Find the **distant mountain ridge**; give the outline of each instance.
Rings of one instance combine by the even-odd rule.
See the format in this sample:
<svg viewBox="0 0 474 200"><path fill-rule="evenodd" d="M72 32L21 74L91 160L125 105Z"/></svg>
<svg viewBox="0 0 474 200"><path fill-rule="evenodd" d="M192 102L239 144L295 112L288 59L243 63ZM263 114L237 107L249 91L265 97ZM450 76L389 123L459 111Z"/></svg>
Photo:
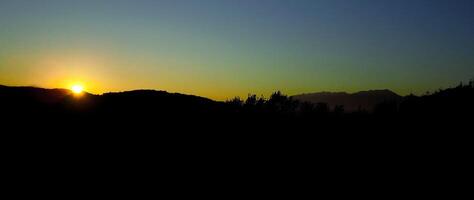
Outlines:
<svg viewBox="0 0 474 200"><path fill-rule="evenodd" d="M346 111L355 111L360 110L373 111L376 106L381 103L386 102L400 102L403 97L388 89L382 90L374 90L362 91L354 93L340 92L322 92L303 94L296 95L292 96L294 99L305 102L318 103L326 103L332 108L339 105L343 105Z"/></svg>

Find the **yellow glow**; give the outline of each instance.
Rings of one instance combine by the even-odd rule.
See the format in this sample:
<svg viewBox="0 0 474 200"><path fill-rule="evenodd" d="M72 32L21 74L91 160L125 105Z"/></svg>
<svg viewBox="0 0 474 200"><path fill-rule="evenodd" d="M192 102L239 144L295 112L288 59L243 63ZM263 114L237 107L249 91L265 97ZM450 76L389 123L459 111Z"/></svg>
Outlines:
<svg viewBox="0 0 474 200"><path fill-rule="evenodd" d="M76 84L77 85L73 85L71 88L72 91L76 94L81 94L83 92L84 88L82 85Z"/></svg>

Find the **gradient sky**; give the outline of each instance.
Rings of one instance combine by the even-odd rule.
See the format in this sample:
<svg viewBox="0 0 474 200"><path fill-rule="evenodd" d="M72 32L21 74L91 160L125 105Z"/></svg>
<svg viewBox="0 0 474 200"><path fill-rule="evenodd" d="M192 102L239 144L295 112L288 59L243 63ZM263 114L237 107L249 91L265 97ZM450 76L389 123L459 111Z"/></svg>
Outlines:
<svg viewBox="0 0 474 200"><path fill-rule="evenodd" d="M248 93L268 94L276 90L291 94L325 91L353 91L373 89L390 89L401 94L415 93L420 94L430 90L451 86L474 77L474 0L126 0L0 0L0 85L33 85L43 87L67 87L76 82L82 83L89 92L97 93L145 88L192 94L223 100L237 96L246 97Z"/></svg>

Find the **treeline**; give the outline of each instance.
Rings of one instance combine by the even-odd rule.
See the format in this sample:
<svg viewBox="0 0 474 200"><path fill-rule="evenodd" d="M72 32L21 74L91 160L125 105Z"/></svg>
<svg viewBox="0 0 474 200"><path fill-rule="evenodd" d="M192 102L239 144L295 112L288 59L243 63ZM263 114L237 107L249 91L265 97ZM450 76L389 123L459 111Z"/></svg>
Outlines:
<svg viewBox="0 0 474 200"><path fill-rule="evenodd" d="M290 116L311 116L309 115L319 116L342 115L344 112L344 106L340 105L331 108L327 103L323 102L318 103L304 102L300 101L281 93L282 92L278 91L272 94L268 99L262 96L258 97L257 95L253 94L249 95L246 100L242 100L239 96L225 102L231 107L233 112L234 112L252 115L256 115L260 114L267 115Z"/></svg>
<svg viewBox="0 0 474 200"><path fill-rule="evenodd" d="M153 142L175 140L187 147L198 148L208 145L221 145L225 149L229 143L238 149L244 148L241 144L257 146L267 149L284 147L294 149L304 146L308 147L323 146L330 148L338 146L344 149L377 144L383 146L389 144L397 150L400 143L415 142L416 146L423 146L428 142L434 145L442 144L448 138L459 138L469 134L474 112L474 81L420 96L411 95L404 97L398 102L384 102L375 107L374 111L346 111L343 106L329 106L324 102L316 103L302 102L277 91L267 98L251 94L245 99L235 98L225 102L219 102L200 97L168 93L163 91L137 91L114 93L99 95L85 94L77 98L67 90L54 90L26 87L0 87L0 125L3 130L8 130L9 136L22 136L13 134L22 131L34 136L32 141L61 141L65 140L81 142L99 141L103 144L122 144L137 148L144 141ZM449 144L444 144L451 147L456 143ZM379 147L373 148L375 152Z"/></svg>
<svg viewBox="0 0 474 200"><path fill-rule="evenodd" d="M239 97L234 98L225 102L233 112L248 115L272 115L276 116L325 117L368 116L403 117L411 117L424 115L429 116L440 116L468 114L473 111L474 101L474 79L467 84L460 83L458 86L446 89L441 89L432 93L427 93L421 96L410 95L406 96L400 101L385 101L377 105L373 111L361 109L354 111L346 111L343 105L338 105L331 107L325 102L313 103L300 101L281 93L280 91L274 93L268 98L251 94L244 100Z"/></svg>
<svg viewBox="0 0 474 200"><path fill-rule="evenodd" d="M455 87L439 90L430 94L420 96L408 95L397 101L386 101L379 104L372 110L365 110L347 111L343 105L330 106L325 102L312 103L299 101L280 92L276 92L267 98L255 95L250 95L244 100L238 97L224 102L219 102L204 98L195 96L168 93L163 91L135 91L115 93L100 95L85 94L80 97L76 97L67 90L55 90L26 87L0 87L0 110L2 114L2 119L15 122L40 120L45 121L71 121L75 118L81 121L92 121L98 123L107 122L111 124L135 122L139 123L146 122L151 124L157 122L188 122L192 123L203 122L202 124L224 122L228 124L244 124L250 121L266 121L271 124L274 119L299 121L304 120L311 124L315 119L320 121L329 120L336 121L366 119L384 119L389 118L407 120L439 119L448 120L461 118L465 119L474 112L474 79L467 84L462 83Z"/></svg>

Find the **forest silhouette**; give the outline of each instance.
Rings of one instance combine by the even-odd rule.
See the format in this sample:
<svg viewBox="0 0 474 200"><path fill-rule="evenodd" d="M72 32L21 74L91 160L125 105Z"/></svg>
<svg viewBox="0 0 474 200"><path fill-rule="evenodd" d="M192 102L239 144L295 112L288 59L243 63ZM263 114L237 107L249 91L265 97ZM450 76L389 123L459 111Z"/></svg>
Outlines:
<svg viewBox="0 0 474 200"><path fill-rule="evenodd" d="M318 103L302 102L276 91L268 98L250 95L244 100L237 98L222 102L196 96L171 93L162 91L142 90L96 95L85 93L78 97L68 90L0 86L0 102L2 138L8 151L7 155L15 170L23 171L25 176L30 176L31 165L34 169L49 171L54 168L44 168L38 163L66 163L79 169L87 169L80 176L104 174L84 165L105 166L105 176L112 180L124 169L131 169L142 177L147 177L152 172L174 172L165 176L169 179L196 177L198 181L206 179L203 174L219 175L231 169L231 180L260 177L268 181L277 178L285 180L291 178L274 175L283 173L305 178L317 172L319 178L329 183L345 178L356 180L367 180L369 174L373 179L383 173L390 180L401 180L415 176L427 180L433 179L432 174L448 166L457 166L451 172L457 176L462 176L462 170L466 170L470 151L474 105L474 81L420 96L410 95L403 97L401 101L388 101L380 103L371 111L362 110L346 111L343 106L330 106L323 102Z"/></svg>
<svg viewBox="0 0 474 200"><path fill-rule="evenodd" d="M244 133L255 128L265 131L290 130L294 131L298 129L309 128L307 133L330 129L334 131L362 127L367 130L386 125L392 127L403 127L407 125L430 126L426 123L450 123L464 120L473 113L474 91L473 80L467 84L462 83L455 87L440 90L420 96L409 95L395 101L388 100L378 103L373 110L360 109L347 111L343 105L330 106L325 102L314 103L297 100L278 91L267 98L251 94L244 100L239 97L223 102L196 96L150 90L140 90L97 95L86 93L78 97L68 90L62 89L47 89L31 87L0 87L0 108L2 112L2 121L10 124L41 124L38 127L54 130L54 126L46 125L53 124L60 127L77 127L74 129L102 128L111 129L123 127L136 130L160 127L164 128L183 129L189 128L196 130L202 129L215 132L229 132L238 130ZM28 128L29 126L20 125L19 128Z"/></svg>

